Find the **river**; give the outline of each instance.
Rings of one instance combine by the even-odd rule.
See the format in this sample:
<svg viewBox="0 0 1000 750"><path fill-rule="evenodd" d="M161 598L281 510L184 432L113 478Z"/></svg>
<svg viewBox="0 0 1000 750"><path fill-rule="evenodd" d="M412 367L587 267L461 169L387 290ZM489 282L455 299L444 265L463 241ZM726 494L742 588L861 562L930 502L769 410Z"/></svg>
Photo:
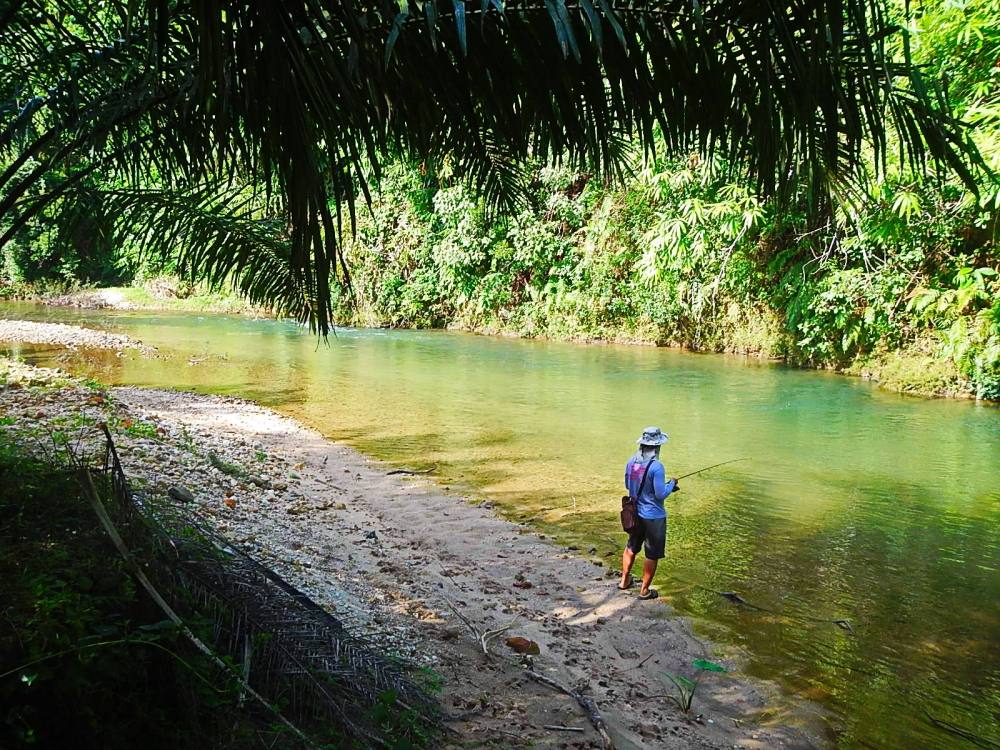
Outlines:
<svg viewBox="0 0 1000 750"><path fill-rule="evenodd" d="M617 568L623 536L616 526L623 467L643 426L658 424L671 436L661 458L674 476L733 457L746 459L683 481L681 492L670 498L668 555L656 581L663 596L728 654L744 658L746 671L824 705L830 734L842 748L974 748L962 731L991 746L1000 736L1000 408L967 402L922 400L890 394L858 380L735 357L692 354L648 347L594 346L500 339L447 332L341 330L325 344L290 322L182 314L67 310L6 303L0 316L84 324L126 333L162 350L160 359L8 344L8 350L38 365L57 366L113 384L164 387L243 396L277 409L390 464L428 470L449 489L493 504L512 519L527 521ZM717 592L734 592L751 606L735 603Z"/></svg>

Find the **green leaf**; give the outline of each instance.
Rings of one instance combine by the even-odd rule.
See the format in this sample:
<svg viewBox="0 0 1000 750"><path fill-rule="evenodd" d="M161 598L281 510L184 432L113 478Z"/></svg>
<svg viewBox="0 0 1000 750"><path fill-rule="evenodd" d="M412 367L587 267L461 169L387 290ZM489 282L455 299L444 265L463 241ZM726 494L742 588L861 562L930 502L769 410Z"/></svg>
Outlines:
<svg viewBox="0 0 1000 750"><path fill-rule="evenodd" d="M692 662L692 666L699 670L724 673L728 671L723 665L707 660L699 659Z"/></svg>
<svg viewBox="0 0 1000 750"><path fill-rule="evenodd" d="M569 52L569 40L567 31L562 20L558 9L557 9L555 0L545 0L545 5L555 30L564 57L568 56Z"/></svg>
<svg viewBox="0 0 1000 750"><path fill-rule="evenodd" d="M622 47L627 47L623 29L619 22L615 13L607 0L597 0L605 16L615 33Z"/></svg>
<svg viewBox="0 0 1000 750"><path fill-rule="evenodd" d="M565 32L568 44L577 62L582 62L582 58L575 35L570 17L566 5L565 0L553 0L558 18Z"/></svg>
<svg viewBox="0 0 1000 750"><path fill-rule="evenodd" d="M408 8L399 12L394 19L393 25L386 42L384 60L385 67L388 68L393 49L401 32L403 26L409 14Z"/></svg>
<svg viewBox="0 0 1000 750"><path fill-rule="evenodd" d="M459 45L463 55L467 54L467 46L466 13L465 5L463 0L453 0L454 14Z"/></svg>
<svg viewBox="0 0 1000 750"><path fill-rule="evenodd" d="M581 6L585 14L589 24L594 44L597 47L599 55L603 47L603 27L601 19L594 6L591 0L581 0Z"/></svg>
<svg viewBox="0 0 1000 750"><path fill-rule="evenodd" d="M437 41L436 29L437 25L437 9L435 0L428 0L424 4L424 9L428 31L433 49L436 51L438 46Z"/></svg>
<svg viewBox="0 0 1000 750"><path fill-rule="evenodd" d="M683 688L688 691L694 690L698 684L694 681L681 675L668 675L678 686Z"/></svg>

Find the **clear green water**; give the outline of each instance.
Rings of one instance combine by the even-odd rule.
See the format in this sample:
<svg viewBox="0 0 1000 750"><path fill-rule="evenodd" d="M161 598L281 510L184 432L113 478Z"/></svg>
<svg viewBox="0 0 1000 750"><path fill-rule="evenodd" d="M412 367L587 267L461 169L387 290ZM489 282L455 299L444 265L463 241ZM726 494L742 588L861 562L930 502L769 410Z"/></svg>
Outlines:
<svg viewBox="0 0 1000 750"><path fill-rule="evenodd" d="M677 610L701 619L716 642L747 653L747 670L828 707L830 728L842 747L913 748L975 747L931 722L930 716L990 741L1000 741L1000 409L976 404L912 399L884 393L853 379L719 356L702 356L649 348L585 346L497 339L442 332L343 331L326 346L290 323L176 314L82 312L7 305L0 314L94 325L128 333L162 349L165 359L119 358L106 353L68 354L53 348L12 347L34 363L60 366L110 382L242 395L270 405L376 457L414 468L433 467L442 484L496 503L512 518L527 519L615 564L623 538L616 526L622 470L642 426L660 424L672 437L663 454L669 472L676 474L742 455L750 459L689 480L670 502L669 556L657 583ZM737 606L712 591L734 591L763 611ZM849 619L854 634L824 621Z"/></svg>

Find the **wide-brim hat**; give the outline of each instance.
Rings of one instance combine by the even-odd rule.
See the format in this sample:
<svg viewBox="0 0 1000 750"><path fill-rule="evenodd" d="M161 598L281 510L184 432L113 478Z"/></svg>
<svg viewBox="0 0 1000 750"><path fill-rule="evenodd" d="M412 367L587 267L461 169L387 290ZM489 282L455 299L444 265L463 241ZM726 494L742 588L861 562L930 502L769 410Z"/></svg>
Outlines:
<svg viewBox="0 0 1000 750"><path fill-rule="evenodd" d="M636 441L638 445L657 446L665 444L669 439L667 434L663 433L659 427L648 427L643 430L641 437Z"/></svg>

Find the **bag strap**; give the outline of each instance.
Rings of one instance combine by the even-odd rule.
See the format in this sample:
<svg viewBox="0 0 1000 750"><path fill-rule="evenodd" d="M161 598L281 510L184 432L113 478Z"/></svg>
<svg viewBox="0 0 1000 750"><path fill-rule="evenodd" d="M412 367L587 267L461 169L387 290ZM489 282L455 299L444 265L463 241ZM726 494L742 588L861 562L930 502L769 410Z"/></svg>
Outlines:
<svg viewBox="0 0 1000 750"><path fill-rule="evenodd" d="M642 480L641 480L635 496L637 499L641 494L646 478L650 469L652 465L656 460L654 456L647 465L643 474Z"/></svg>

